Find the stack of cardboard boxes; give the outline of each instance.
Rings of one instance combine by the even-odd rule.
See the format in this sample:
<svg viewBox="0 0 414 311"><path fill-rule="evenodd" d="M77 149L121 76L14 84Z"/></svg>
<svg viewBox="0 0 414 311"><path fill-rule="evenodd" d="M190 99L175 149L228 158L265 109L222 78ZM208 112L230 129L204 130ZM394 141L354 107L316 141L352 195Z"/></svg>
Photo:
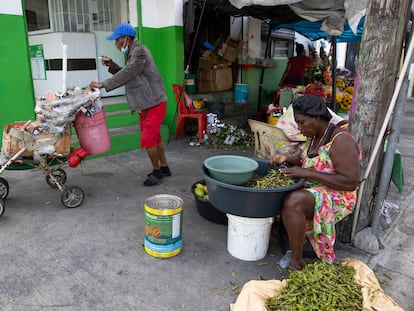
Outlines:
<svg viewBox="0 0 414 311"><path fill-rule="evenodd" d="M236 61L239 53L243 46L243 41L234 39L228 37L226 41L222 46L220 50L214 51L208 50L203 53L199 60L199 65L197 73L197 78L198 92L202 93L223 91L231 89L233 85L232 70L232 63Z"/></svg>

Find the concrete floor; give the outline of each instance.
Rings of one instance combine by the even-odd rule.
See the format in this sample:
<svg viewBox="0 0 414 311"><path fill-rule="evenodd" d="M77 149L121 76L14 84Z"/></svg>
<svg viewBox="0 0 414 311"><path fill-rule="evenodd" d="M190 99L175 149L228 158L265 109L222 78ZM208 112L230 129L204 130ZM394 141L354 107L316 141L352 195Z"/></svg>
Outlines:
<svg viewBox="0 0 414 311"><path fill-rule="evenodd" d="M191 185L202 178L200 171L203 160L210 156L220 154L234 154L252 156L252 150L217 150L191 146L186 139L169 142L166 148L173 176L166 178L157 187L146 187L142 185L150 166L144 149L87 161L81 167L75 168L64 167L68 175L67 185L81 186L85 194L85 201L79 208L67 209L61 204L59 191L48 186L45 182L43 173L38 170L6 171L1 175L10 183L10 193L6 201L6 211L0 222L0 310L13 311L57 310L61 311L154 310L229 310L229 304L235 301L238 293L245 282L254 279L279 279L281 275L276 264L283 254L276 242L271 240L268 255L262 260L249 262L237 259L227 252L227 226L208 222L198 214L191 190ZM411 101L399 146L404 160L406 187L401 195L394 189L390 190L389 198L400 208L391 227L384 235L385 248L377 255L371 256L347 245L337 244L337 258L353 257L367 263L381 278L386 273L392 277L382 288L405 310L413 310L414 292L414 232L413 227L414 213L411 207L413 200L413 155L412 120L414 103ZM172 194L184 199L183 226L183 248L179 255L165 259L152 257L144 251L144 203L146 198L158 194Z"/></svg>

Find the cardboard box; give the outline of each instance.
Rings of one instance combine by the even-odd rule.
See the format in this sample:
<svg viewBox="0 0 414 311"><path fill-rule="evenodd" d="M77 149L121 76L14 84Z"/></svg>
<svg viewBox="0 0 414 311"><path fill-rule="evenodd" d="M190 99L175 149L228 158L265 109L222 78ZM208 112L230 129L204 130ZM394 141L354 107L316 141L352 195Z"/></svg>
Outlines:
<svg viewBox="0 0 414 311"><path fill-rule="evenodd" d="M223 91L231 89L233 85L232 72L232 68L218 68L220 69L204 70L197 70L197 78L198 92L202 93L211 92Z"/></svg>
<svg viewBox="0 0 414 311"><path fill-rule="evenodd" d="M7 124L5 124L3 129L2 144L1 152L7 157L10 158L14 155L19 151L25 147L24 136L24 129L27 122L20 121L22 122L18 122ZM14 129L21 132L21 139L17 139L10 134L11 130ZM33 150L27 150L21 154L21 156L28 157L33 156Z"/></svg>
<svg viewBox="0 0 414 311"><path fill-rule="evenodd" d="M222 69L217 69L213 70L214 74L214 79L215 87L217 91L222 91L232 89L233 85L232 70L232 68L226 68Z"/></svg>
<svg viewBox="0 0 414 311"><path fill-rule="evenodd" d="M225 61L221 63L220 64L214 65L212 69L222 69L227 68L232 66L232 63L230 62Z"/></svg>
<svg viewBox="0 0 414 311"><path fill-rule="evenodd" d="M198 78L197 84L198 92L200 93L204 93L215 92L214 85L213 81L209 80L201 80ZM199 75L198 76L199 78Z"/></svg>
<svg viewBox="0 0 414 311"><path fill-rule="evenodd" d="M199 59L199 63L198 67L199 69L208 70L212 69L213 67L214 66L219 64L223 62L222 61L220 58L215 52L208 50L209 51L205 51Z"/></svg>
<svg viewBox="0 0 414 311"><path fill-rule="evenodd" d="M69 155L71 151L71 137L72 135L71 126L68 126L62 134L56 145L55 144L56 149L56 153L58 153L64 155Z"/></svg>
<svg viewBox="0 0 414 311"><path fill-rule="evenodd" d="M37 135L33 135L36 141L35 147L37 151L41 148L46 147L54 144L55 149L54 154L65 155L70 155L71 133L71 128L70 126L65 129L63 133L42 133Z"/></svg>
<svg viewBox="0 0 414 311"><path fill-rule="evenodd" d="M6 157L10 158L22 149L24 148L28 149L19 156L26 157L33 157L35 150L53 145L55 150L53 153L56 154L68 155L70 153L71 133L71 128L67 127L63 133L46 133L32 134L30 131L37 128L33 123L28 123L23 121L4 125L1 151Z"/></svg>
<svg viewBox="0 0 414 311"><path fill-rule="evenodd" d="M213 68L214 65L215 64L210 61L201 57L199 59L198 68L201 70L209 70Z"/></svg>
<svg viewBox="0 0 414 311"><path fill-rule="evenodd" d="M202 58L199 59L199 64L198 69L205 70L218 69L227 68L232 66L232 63L227 61L223 61L219 63L212 63Z"/></svg>
<svg viewBox="0 0 414 311"><path fill-rule="evenodd" d="M223 58L231 62L235 62L243 46L244 42L241 40L231 39L233 38L228 37L225 43L222 45L221 52L223 54Z"/></svg>

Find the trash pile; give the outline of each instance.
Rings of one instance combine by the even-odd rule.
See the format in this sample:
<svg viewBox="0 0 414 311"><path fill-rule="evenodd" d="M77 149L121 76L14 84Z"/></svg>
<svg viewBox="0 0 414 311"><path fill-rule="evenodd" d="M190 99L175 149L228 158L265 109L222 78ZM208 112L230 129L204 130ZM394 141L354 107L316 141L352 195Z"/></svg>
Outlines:
<svg viewBox="0 0 414 311"><path fill-rule="evenodd" d="M36 120L22 121L4 125L2 147L0 157L0 164L4 164L11 159L21 156L26 157L33 157L34 161L45 155L52 155L65 156L70 153L71 125L79 112L91 116L102 109L102 104L99 90L81 89L77 87L72 89L68 89L65 93L54 93L50 92L36 99L35 114L36 112Z"/></svg>
<svg viewBox="0 0 414 311"><path fill-rule="evenodd" d="M72 89L68 89L65 94L59 93L49 93L37 99L36 103L35 112L37 116L37 120L40 124L42 131L52 133L61 133L76 119L76 114L80 111L87 116L91 116L102 109L102 103L100 99L100 94L99 90L92 91L88 89L83 90L78 87Z"/></svg>
<svg viewBox="0 0 414 311"><path fill-rule="evenodd" d="M231 124L227 124L221 121L217 118L217 114L209 113L207 117L208 122L207 131L204 135L204 140L201 142L190 142L190 145L200 146L201 145L205 146L209 148L225 149L246 148L252 148L254 145L254 137L252 133L241 128L239 128Z"/></svg>

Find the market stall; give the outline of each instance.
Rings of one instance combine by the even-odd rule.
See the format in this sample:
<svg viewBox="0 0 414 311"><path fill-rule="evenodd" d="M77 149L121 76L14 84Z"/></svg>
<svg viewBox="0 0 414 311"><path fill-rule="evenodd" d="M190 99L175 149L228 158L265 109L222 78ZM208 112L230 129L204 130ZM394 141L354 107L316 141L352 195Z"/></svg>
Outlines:
<svg viewBox="0 0 414 311"><path fill-rule="evenodd" d="M323 50L321 50L319 57L314 59L307 73L310 81L324 84L324 95L331 107L334 111L343 113L349 111L354 91L354 77L349 76L349 72L343 71L337 72L336 51L338 42L358 42L361 40L365 18L362 16L356 28L352 28L347 20L344 24L344 29L342 33L338 35L331 35L327 32L323 30L323 21L314 21L302 20L289 23L276 23L273 27L274 30L283 29L290 29L299 33L313 41L324 39L331 43L332 59L330 62L326 55L323 55ZM327 69L331 66L330 70Z"/></svg>
<svg viewBox="0 0 414 311"><path fill-rule="evenodd" d="M216 1L208 1L205 7L218 11L228 13L233 16L250 16L264 21L270 25L265 55L265 58L269 58L269 45L272 31L283 28L293 29L311 40L324 39L331 41L333 46L332 59L336 59L336 42L351 42L360 41L363 27L365 11L368 3L364 1L349 0L344 2L315 0L316 1L274 0L240 0ZM264 76L264 69L262 69L259 85L258 111L260 111L262 87ZM336 89L332 87L333 110L337 112L336 101ZM332 81L336 81L336 65L334 62L332 73Z"/></svg>

